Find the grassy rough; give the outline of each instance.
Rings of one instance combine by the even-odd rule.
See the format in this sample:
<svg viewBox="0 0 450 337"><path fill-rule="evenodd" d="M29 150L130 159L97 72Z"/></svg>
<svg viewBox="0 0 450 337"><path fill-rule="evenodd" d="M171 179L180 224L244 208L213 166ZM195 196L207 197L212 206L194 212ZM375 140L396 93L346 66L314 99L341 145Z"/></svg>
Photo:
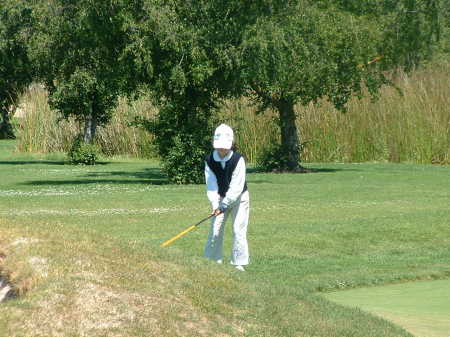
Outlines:
<svg viewBox="0 0 450 337"><path fill-rule="evenodd" d="M201 227L167 248L159 248L161 243L207 214L209 209L203 185L171 186L161 173L157 162L120 158L91 167L75 167L65 164L63 154L35 155L13 153L15 142L1 141L0 146L1 176L9 178L0 180L0 235L2 247L7 247L8 270L16 272L18 280L31 276L31 289L20 297L0 305L0 336L310 336L325 337L410 336L407 332L389 322L354 309L344 308L323 298L317 292L422 279L446 278L450 277L450 230L448 226L450 197L449 167L428 165L358 164L310 164L316 173L302 175L249 173L248 179L251 196L251 219L249 234L252 262L246 273L237 272L230 265L216 265L201 258L208 226ZM225 242L225 254L230 250L230 239Z"/></svg>

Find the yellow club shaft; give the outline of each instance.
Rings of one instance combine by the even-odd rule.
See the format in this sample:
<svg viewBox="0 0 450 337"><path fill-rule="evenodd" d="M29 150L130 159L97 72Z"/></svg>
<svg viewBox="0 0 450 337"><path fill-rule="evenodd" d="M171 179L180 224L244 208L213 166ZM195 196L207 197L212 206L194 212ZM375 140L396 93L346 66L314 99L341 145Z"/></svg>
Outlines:
<svg viewBox="0 0 450 337"><path fill-rule="evenodd" d="M209 216L203 219L197 223L189 227L178 234L172 238L166 241L161 244L161 247L165 247L167 246L176 240L188 233L194 229L200 224L214 216L214 214L210 214Z"/></svg>
<svg viewBox="0 0 450 337"><path fill-rule="evenodd" d="M183 231L172 238L168 240L161 244L161 247L165 247L172 243L173 242L186 234L196 228L196 225L193 225Z"/></svg>
<svg viewBox="0 0 450 337"><path fill-rule="evenodd" d="M378 56L376 57L370 61L367 62L367 65L371 65L371 64L381 60L382 58L383 60L383 56ZM365 65L363 64L359 64L358 67L361 68Z"/></svg>
<svg viewBox="0 0 450 337"><path fill-rule="evenodd" d="M196 227L198 226L194 225L190 226L192 227L187 228L179 234L175 235L173 238L166 241L161 244L161 247L165 247L169 245L176 240L180 238L184 235L188 233Z"/></svg>

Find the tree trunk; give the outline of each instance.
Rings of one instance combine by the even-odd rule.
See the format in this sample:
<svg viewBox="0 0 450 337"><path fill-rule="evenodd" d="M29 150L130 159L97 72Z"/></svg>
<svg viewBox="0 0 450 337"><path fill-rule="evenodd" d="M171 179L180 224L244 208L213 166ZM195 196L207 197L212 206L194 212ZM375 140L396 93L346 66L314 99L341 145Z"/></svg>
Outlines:
<svg viewBox="0 0 450 337"><path fill-rule="evenodd" d="M16 138L14 132L13 127L11 123L9 114L8 109L3 108L2 110L1 108L1 117L2 119L0 123L0 139L14 139Z"/></svg>
<svg viewBox="0 0 450 337"><path fill-rule="evenodd" d="M96 133L97 125L98 123L95 117L91 114L86 117L85 122L84 129L84 133L83 138L84 136L84 142L87 144L92 144L94 140Z"/></svg>
<svg viewBox="0 0 450 337"><path fill-rule="evenodd" d="M285 160L285 167L279 168L284 171L295 172L300 172L304 169L299 165L300 157L300 150L298 132L296 124L296 117L294 109L294 103L288 100L280 99L276 105L279 113L281 136L281 154Z"/></svg>

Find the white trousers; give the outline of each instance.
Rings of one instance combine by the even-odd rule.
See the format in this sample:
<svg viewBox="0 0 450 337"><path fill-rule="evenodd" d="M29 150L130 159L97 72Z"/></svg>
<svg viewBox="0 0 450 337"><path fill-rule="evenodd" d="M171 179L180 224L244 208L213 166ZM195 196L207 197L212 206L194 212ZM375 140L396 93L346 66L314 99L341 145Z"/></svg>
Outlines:
<svg viewBox="0 0 450 337"><path fill-rule="evenodd" d="M247 190L238 198L236 202L223 213L213 218L212 220L207 242L205 248L205 257L212 260L217 261L222 260L222 251L224 235L225 223L231 214L233 226L232 230L233 238L231 258L231 264L236 265L245 265L249 264L249 252L247 238L247 231L249 216L249 194Z"/></svg>

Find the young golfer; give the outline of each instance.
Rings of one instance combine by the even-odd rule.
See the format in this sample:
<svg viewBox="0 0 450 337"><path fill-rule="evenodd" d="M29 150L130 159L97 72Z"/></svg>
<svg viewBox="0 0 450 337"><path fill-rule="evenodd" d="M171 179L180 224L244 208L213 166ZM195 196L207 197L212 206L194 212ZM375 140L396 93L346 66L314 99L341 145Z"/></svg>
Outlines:
<svg viewBox="0 0 450 337"><path fill-rule="evenodd" d="M205 174L207 190L207 196L212 205L212 220L207 242L205 248L205 257L222 264L222 251L224 232L224 228L227 218L231 215L233 226L233 239L231 259L231 263L240 271L245 271L244 267L249 263L249 253L247 240L246 236L249 216L249 194L247 190L246 177L246 168L244 159L241 154L232 150L233 141L234 139L233 131L228 125L222 124L215 130L213 143L214 151L206 157L205 168Z"/></svg>

